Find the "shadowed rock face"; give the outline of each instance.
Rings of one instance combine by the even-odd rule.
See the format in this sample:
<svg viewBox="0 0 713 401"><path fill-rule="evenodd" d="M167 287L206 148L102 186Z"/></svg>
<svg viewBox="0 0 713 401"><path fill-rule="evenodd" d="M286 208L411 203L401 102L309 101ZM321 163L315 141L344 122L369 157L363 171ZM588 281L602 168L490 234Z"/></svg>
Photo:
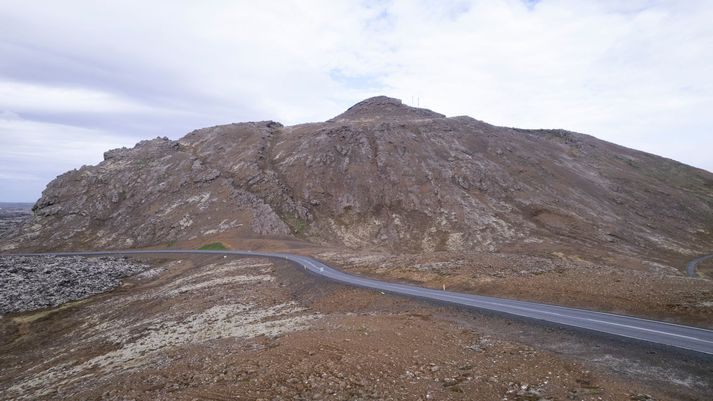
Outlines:
<svg viewBox="0 0 713 401"><path fill-rule="evenodd" d="M301 238L317 243L416 252L447 250L496 250L506 246L568 246L647 254L687 255L713 249L713 174L671 160L614 145L586 135L560 130L526 130L498 127L467 117L447 118L433 111L406 106L396 99L377 97L359 103L330 121L285 127L276 122L256 122L224 125L197 130L176 141L157 139L141 142L132 149L109 150L101 164L70 171L51 182L35 206L33 219L3 243L3 249L119 248L150 245L211 236Z"/></svg>

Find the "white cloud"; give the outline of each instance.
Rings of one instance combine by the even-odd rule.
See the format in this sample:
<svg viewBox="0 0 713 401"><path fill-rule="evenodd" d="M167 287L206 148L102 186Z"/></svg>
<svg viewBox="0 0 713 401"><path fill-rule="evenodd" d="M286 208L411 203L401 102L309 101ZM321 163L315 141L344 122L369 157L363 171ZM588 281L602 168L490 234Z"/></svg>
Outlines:
<svg viewBox="0 0 713 401"><path fill-rule="evenodd" d="M80 167L84 164L95 164L101 161L106 150L124 146L133 146L139 139L125 136L119 136L103 131L57 124L43 123L25 120L10 112L0 112L0 137L2 141L2 150L0 150L0 186L3 190L3 201L30 201L37 197L48 182L64 172Z"/></svg>
<svg viewBox="0 0 713 401"><path fill-rule="evenodd" d="M713 170L713 158L704 146L711 143L713 116L713 3L706 1L518 1L403 0L354 2L325 0L265 2L243 1L214 1L208 2L152 1L95 2L85 1L40 2L9 0L0 7L0 107L12 111L26 119L100 131L115 138L167 135L175 138L195 128L234 121L275 119L288 124L328 119L364 97L385 93L406 100L419 96L421 105L451 115L465 114L500 125L540 128L556 127L574 130ZM78 138L74 130L57 130L66 142ZM75 155L77 163L91 160Z"/></svg>
<svg viewBox="0 0 713 401"><path fill-rule="evenodd" d="M73 113L116 113L157 112L152 107L140 104L112 93L83 88L62 87L32 84L33 83L0 81L0 109L12 109L20 113L34 112Z"/></svg>
<svg viewBox="0 0 713 401"><path fill-rule="evenodd" d="M90 154L93 163L101 160L104 151L113 148L122 146L133 145L138 139L118 136L103 131L57 124L43 123L25 120L12 113L3 112L0 116L0 135L3 139L3 151L2 156L3 160L19 161L26 156L36 157L35 162L40 161L44 164L67 164L71 163L76 167L77 160L80 160ZM68 142L67 138L72 138Z"/></svg>

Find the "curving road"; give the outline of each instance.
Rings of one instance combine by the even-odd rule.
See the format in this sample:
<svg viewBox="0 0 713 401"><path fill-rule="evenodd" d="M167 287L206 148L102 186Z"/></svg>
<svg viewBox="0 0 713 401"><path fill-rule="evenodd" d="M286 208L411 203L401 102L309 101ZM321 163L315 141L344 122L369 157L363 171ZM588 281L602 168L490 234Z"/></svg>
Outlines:
<svg viewBox="0 0 713 401"><path fill-rule="evenodd" d="M699 328L620 315L538 303L459 293L426 288L410 285L393 283L347 274L309 257L283 253L240 251L163 250L127 250L123 251L44 253L32 253L18 254L24 256L41 256L45 255L66 256L134 255L141 254L208 254L246 256L256 256L283 259L297 264L311 273L345 284L392 293L445 302L485 310L492 311L584 329L713 355L713 331Z"/></svg>
<svg viewBox="0 0 713 401"><path fill-rule="evenodd" d="M713 254L709 254L711 255L705 255L690 261L687 265L687 270L688 276L693 277L697 277L699 276L696 270L699 263L705 260L713 258Z"/></svg>

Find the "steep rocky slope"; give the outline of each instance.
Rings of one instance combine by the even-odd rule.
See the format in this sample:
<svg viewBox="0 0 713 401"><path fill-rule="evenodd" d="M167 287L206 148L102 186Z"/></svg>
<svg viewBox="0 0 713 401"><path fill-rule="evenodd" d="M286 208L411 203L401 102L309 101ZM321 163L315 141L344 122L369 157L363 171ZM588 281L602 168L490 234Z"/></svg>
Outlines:
<svg viewBox="0 0 713 401"><path fill-rule="evenodd" d="M1 242L2 249L119 248L158 245L198 238L292 238L341 247L383 249L394 252L485 251L562 247L604 250L623 253L665 255L669 259L713 250L713 174L671 160L608 143L587 135L561 130L526 130L494 126L469 117L446 117L433 111L406 106L396 99L380 97L364 100L328 122L285 126L275 122L254 122L224 125L197 130L176 141L160 138L141 142L133 148L106 151L103 163L67 172L50 183L35 206L33 219Z"/></svg>

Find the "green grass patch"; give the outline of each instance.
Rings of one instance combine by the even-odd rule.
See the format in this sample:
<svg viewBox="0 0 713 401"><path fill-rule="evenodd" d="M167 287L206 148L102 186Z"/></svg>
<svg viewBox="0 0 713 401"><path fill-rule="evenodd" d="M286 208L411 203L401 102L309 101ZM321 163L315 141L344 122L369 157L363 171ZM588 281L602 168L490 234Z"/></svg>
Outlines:
<svg viewBox="0 0 713 401"><path fill-rule="evenodd" d="M283 216L283 221L289 226L293 233L298 235L303 234L306 228L307 223L306 221L291 213L288 213Z"/></svg>
<svg viewBox="0 0 713 401"><path fill-rule="evenodd" d="M215 243L210 243L202 246L198 249L201 250L226 250L228 249L225 245L220 242L213 242Z"/></svg>

